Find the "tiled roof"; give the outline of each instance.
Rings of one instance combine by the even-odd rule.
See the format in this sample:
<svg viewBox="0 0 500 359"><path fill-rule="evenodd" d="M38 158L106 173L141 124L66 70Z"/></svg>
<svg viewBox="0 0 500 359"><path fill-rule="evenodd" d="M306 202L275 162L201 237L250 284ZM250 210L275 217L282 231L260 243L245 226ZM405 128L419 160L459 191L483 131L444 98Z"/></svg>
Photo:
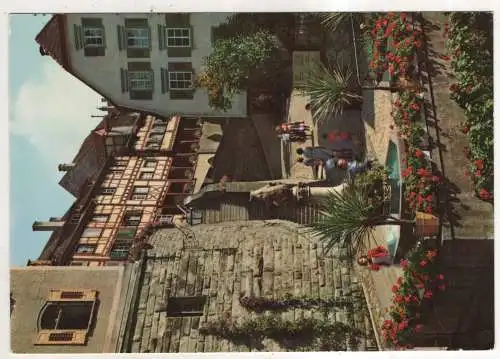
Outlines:
<svg viewBox="0 0 500 359"><path fill-rule="evenodd" d="M40 51L44 54L49 55L64 68L69 72L70 65L66 49L65 14L57 14L54 15L35 38L36 42L40 45Z"/></svg>

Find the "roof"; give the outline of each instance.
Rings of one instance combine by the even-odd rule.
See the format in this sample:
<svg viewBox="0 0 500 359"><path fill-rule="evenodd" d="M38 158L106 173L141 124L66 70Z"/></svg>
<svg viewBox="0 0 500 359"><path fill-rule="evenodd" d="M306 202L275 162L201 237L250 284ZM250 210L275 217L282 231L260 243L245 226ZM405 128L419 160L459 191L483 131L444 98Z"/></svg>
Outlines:
<svg viewBox="0 0 500 359"><path fill-rule="evenodd" d="M40 50L43 56L45 54L49 55L64 68L69 72L71 67L66 46L66 30L65 32L66 19L64 14L55 14L43 28L36 37L35 40L40 46Z"/></svg>

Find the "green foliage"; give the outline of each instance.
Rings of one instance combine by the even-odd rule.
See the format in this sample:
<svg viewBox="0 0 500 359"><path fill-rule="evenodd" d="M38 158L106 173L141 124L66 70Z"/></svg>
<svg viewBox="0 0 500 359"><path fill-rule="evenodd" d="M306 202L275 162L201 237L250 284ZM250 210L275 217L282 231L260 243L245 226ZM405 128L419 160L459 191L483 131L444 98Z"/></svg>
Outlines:
<svg viewBox="0 0 500 359"><path fill-rule="evenodd" d="M354 305L352 298L330 298L328 299L312 298L305 296L299 298L295 297L290 294L288 294L283 297L276 299L272 299L261 297L240 297L240 303L245 309L260 313L267 311L272 311L277 312L286 311L290 309L322 309L326 311L332 308L340 307L343 308L347 307L350 308Z"/></svg>
<svg viewBox="0 0 500 359"><path fill-rule="evenodd" d="M467 117L467 122L462 124L462 130L468 137L470 144L467 154L471 161L470 171L479 197L485 200L493 200L494 167L493 158L494 141L493 134L493 14L486 12L455 12L450 15L449 39L447 45L453 56L451 63L457 82L450 87L452 99L464 110Z"/></svg>
<svg viewBox="0 0 500 359"><path fill-rule="evenodd" d="M343 323L332 323L327 320L320 320L312 318L304 318L292 321L282 319L281 315L273 314L268 315L262 315L255 318L249 319L242 323L234 323L227 320L216 321L208 323L199 330L202 335L211 335L229 340L234 343L246 345L251 348L264 349L262 340L266 338L272 339L281 345L281 347L291 350L310 350L333 351L346 350L346 343L348 339L352 341L361 336L360 332Z"/></svg>
<svg viewBox="0 0 500 359"><path fill-rule="evenodd" d="M323 121L332 115L341 114L345 107L361 102L362 96L360 95L361 89L357 84L353 72L350 68L342 68L339 66L329 66L329 68L322 64L313 67L311 76L301 83L297 88L305 95L310 97L311 109L314 121Z"/></svg>
<svg viewBox="0 0 500 359"><path fill-rule="evenodd" d="M250 76L256 72L266 72L266 66L273 58L279 47L274 36L270 33L265 31L261 31L252 34L239 36L215 41L213 52L204 59L204 63L205 71L199 76L198 85L207 89L209 97L209 104L212 108L219 109L226 111L231 108L231 98L242 90L246 89L248 85Z"/></svg>

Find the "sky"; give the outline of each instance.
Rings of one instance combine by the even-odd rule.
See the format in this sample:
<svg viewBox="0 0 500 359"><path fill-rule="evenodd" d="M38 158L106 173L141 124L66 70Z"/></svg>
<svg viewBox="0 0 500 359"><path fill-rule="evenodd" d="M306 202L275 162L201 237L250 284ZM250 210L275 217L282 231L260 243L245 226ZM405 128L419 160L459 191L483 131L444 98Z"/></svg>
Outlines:
<svg viewBox="0 0 500 359"><path fill-rule="evenodd" d="M63 70L50 56L41 57L35 38L44 25L50 20L50 15L19 14L10 16L9 43L9 87L10 183L10 266L24 266L29 259L37 259L51 232L32 232L32 225L35 220L47 220L51 217L62 216L73 202L74 197L57 184L63 174L57 170L57 164L71 162L83 140L100 120L89 116L101 113L97 109L100 101L98 94Z"/></svg>

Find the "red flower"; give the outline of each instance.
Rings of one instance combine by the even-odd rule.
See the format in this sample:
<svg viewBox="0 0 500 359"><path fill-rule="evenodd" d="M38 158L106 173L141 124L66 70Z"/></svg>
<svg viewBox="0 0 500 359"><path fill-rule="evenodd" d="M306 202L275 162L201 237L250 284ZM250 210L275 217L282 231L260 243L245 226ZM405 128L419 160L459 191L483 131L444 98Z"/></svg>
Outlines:
<svg viewBox="0 0 500 359"><path fill-rule="evenodd" d="M480 198L484 199L486 200L491 198L492 196L485 188L481 188L479 191L479 194Z"/></svg>
<svg viewBox="0 0 500 359"><path fill-rule="evenodd" d="M340 132L340 138L343 140L348 140L349 138L349 133L347 132Z"/></svg>
<svg viewBox="0 0 500 359"><path fill-rule="evenodd" d="M425 212L431 214L433 213L433 208L431 206L427 206L425 209Z"/></svg>
<svg viewBox="0 0 500 359"><path fill-rule="evenodd" d="M444 275L443 274L439 274L435 277L439 280L444 280Z"/></svg>
<svg viewBox="0 0 500 359"><path fill-rule="evenodd" d="M427 290L423 293L425 294L423 295L425 299L429 299L432 298L433 294L431 290Z"/></svg>
<svg viewBox="0 0 500 359"><path fill-rule="evenodd" d="M374 263L370 264L370 266L369 266L372 271L379 271L381 267L379 264L372 264Z"/></svg>
<svg viewBox="0 0 500 359"><path fill-rule="evenodd" d="M427 195L425 199L427 202L431 202L433 199L433 195L429 194L430 195Z"/></svg>
<svg viewBox="0 0 500 359"><path fill-rule="evenodd" d="M417 174L421 176L424 176L426 174L426 170L424 168L420 168L417 170Z"/></svg>
<svg viewBox="0 0 500 359"><path fill-rule="evenodd" d="M404 13L404 12L400 14L401 21L405 22L403 21L405 21L407 17L407 13Z"/></svg>
<svg viewBox="0 0 500 359"><path fill-rule="evenodd" d="M480 170L478 170L475 172L475 176L477 177L480 177L482 174Z"/></svg>
<svg viewBox="0 0 500 359"><path fill-rule="evenodd" d="M419 263L421 267L425 267L428 263L428 261L426 260L421 260L423 261L419 261L421 262Z"/></svg>
<svg viewBox="0 0 500 359"><path fill-rule="evenodd" d="M442 291L444 291L446 289L446 285L442 284L438 286L438 289Z"/></svg>
<svg viewBox="0 0 500 359"><path fill-rule="evenodd" d="M415 156L418 158L424 157L422 156L424 155L422 150L418 149L416 149L415 152Z"/></svg>
<svg viewBox="0 0 500 359"><path fill-rule="evenodd" d="M400 266L404 269L408 268L408 260L406 259L401 259L400 264Z"/></svg>
<svg viewBox="0 0 500 359"><path fill-rule="evenodd" d="M440 177L434 175L433 177L432 175L432 182L437 183L441 182L440 181Z"/></svg>
<svg viewBox="0 0 500 359"><path fill-rule="evenodd" d="M410 108L416 111L419 111L420 110L420 106L418 104L414 103L412 103L410 107L412 107Z"/></svg>
<svg viewBox="0 0 500 359"><path fill-rule="evenodd" d="M417 41L414 42L415 47L420 48L421 46L421 42L417 40Z"/></svg>
<svg viewBox="0 0 500 359"><path fill-rule="evenodd" d="M453 83L455 84L450 85L449 89L451 92L455 92L456 91L458 87L457 84Z"/></svg>
<svg viewBox="0 0 500 359"><path fill-rule="evenodd" d="M479 170L483 170L484 168L484 164L483 160L479 159L474 162L477 169Z"/></svg>
<svg viewBox="0 0 500 359"><path fill-rule="evenodd" d="M419 333L420 332L423 330L423 325L421 324L417 324L415 327L415 332Z"/></svg>
<svg viewBox="0 0 500 359"><path fill-rule="evenodd" d="M392 290L393 293L395 293L399 290L399 286L395 285L393 285Z"/></svg>
<svg viewBox="0 0 500 359"><path fill-rule="evenodd" d="M470 126L467 125L465 126L461 129L461 131L463 134L467 134L470 130Z"/></svg>
<svg viewBox="0 0 500 359"><path fill-rule="evenodd" d="M403 296L399 295L397 295L394 297L394 301L397 303L399 303L403 302L404 299Z"/></svg>

